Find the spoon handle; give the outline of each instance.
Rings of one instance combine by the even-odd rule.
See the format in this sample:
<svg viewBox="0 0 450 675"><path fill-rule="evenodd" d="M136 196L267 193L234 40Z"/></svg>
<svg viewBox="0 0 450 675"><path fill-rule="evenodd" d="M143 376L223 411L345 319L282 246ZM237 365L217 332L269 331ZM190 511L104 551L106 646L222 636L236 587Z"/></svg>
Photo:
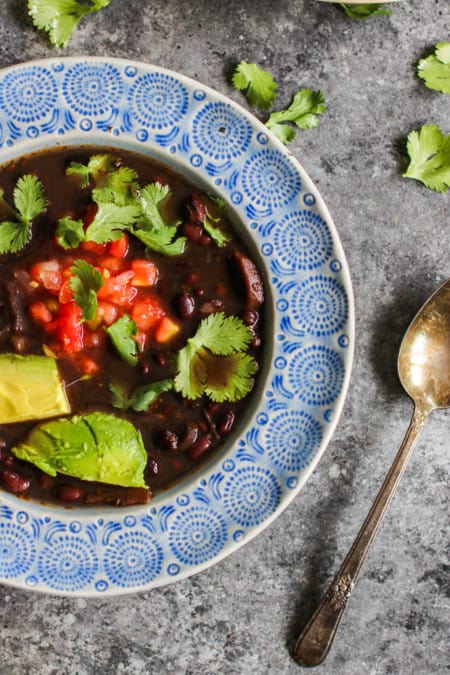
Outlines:
<svg viewBox="0 0 450 675"><path fill-rule="evenodd" d="M424 425L429 411L416 407L410 424L400 448L389 472L355 540L317 609L300 635L295 646L294 657L299 664L305 666L317 666L324 660L331 646L334 636L361 567L367 555L369 548L380 525Z"/></svg>

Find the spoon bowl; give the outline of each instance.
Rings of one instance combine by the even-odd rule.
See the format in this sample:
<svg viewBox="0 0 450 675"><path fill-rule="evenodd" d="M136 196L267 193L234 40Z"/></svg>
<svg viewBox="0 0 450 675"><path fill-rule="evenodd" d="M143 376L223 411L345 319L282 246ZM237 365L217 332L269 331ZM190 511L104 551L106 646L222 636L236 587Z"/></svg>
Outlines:
<svg viewBox="0 0 450 675"><path fill-rule="evenodd" d="M297 640L294 655L299 664L305 666L319 665L328 653L344 610L370 546L381 523L429 414L434 409L450 407L450 278L436 290L415 316L405 334L400 347L398 359L398 374L403 387L414 402L414 412L403 442L378 494L353 544L320 604Z"/></svg>
<svg viewBox="0 0 450 675"><path fill-rule="evenodd" d="M415 401L416 405L428 410L450 407L450 279L440 286L419 311L407 330L400 347L398 361L398 372L402 385L411 398Z"/></svg>

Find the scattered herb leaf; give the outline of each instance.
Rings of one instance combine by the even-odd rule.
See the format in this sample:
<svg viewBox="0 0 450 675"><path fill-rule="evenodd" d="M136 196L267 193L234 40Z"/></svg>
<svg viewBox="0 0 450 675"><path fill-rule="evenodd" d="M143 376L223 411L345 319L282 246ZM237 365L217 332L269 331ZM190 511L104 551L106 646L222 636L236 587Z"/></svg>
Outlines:
<svg viewBox="0 0 450 675"><path fill-rule="evenodd" d="M108 173L113 168L113 160L111 155L107 154L100 154L96 155L92 155L86 165L78 162L71 162L66 171L67 176L74 176L79 178L81 183L81 188L87 188L91 180L92 179L97 181L101 175Z"/></svg>
<svg viewBox="0 0 450 675"><path fill-rule="evenodd" d="M60 47L66 47L73 32L78 23L85 15L101 9L109 5L112 0L90 0L89 4L80 2L77 0L28 0L28 12L36 28L47 32L51 43L55 46Z"/></svg>
<svg viewBox="0 0 450 675"><path fill-rule="evenodd" d="M287 109L271 113L266 123L267 127L284 143L292 141L295 136L295 131L284 123L293 123L300 129L310 129L318 126L319 122L318 115L326 112L326 109L323 92L319 91L313 91L309 88L305 88L296 93L290 105Z"/></svg>
<svg viewBox="0 0 450 675"><path fill-rule="evenodd" d="M371 4L363 3L357 4L339 3L344 12L351 18L356 20L360 20L375 16L392 16L392 11L384 6L384 3L379 3Z"/></svg>
<svg viewBox="0 0 450 675"><path fill-rule="evenodd" d="M145 244L150 249L169 256L179 255L184 251L186 239L182 237L175 238L178 232L177 225L168 225L164 220L159 210L159 206L164 200L170 196L170 188L166 185L155 182L147 185L140 191L138 199L141 211L138 221L135 228L131 230L133 234Z"/></svg>
<svg viewBox="0 0 450 675"><path fill-rule="evenodd" d="M236 68L232 77L232 84L238 90L244 91L246 97L249 104L263 110L268 110L276 97L277 84L270 73L254 63L249 63L245 61L241 61Z"/></svg>
<svg viewBox="0 0 450 675"><path fill-rule="evenodd" d="M206 208L205 217L202 222L204 228L216 245L220 247L224 246L230 238L216 225L220 222L220 218L214 218Z"/></svg>
<svg viewBox="0 0 450 675"><path fill-rule="evenodd" d="M441 42L436 44L434 54L420 60L417 67L418 76L422 79L428 88L448 94L450 94L450 42Z"/></svg>
<svg viewBox="0 0 450 675"><path fill-rule="evenodd" d="M130 229L139 216L140 212L139 208L136 204L119 205L112 202L99 202L98 209L92 222L88 227L85 234L86 240L101 244L120 239L123 235L123 231Z"/></svg>
<svg viewBox="0 0 450 675"><path fill-rule="evenodd" d="M450 185L450 135L445 136L437 125L424 125L417 131L410 131L407 140L407 150L410 160L409 166L403 176L420 181L427 187L438 192L445 192Z"/></svg>
<svg viewBox="0 0 450 675"><path fill-rule="evenodd" d="M70 269L73 275L70 278L69 285L74 294L75 301L82 310L82 320L91 320L95 318L98 305L97 292L103 285L103 278L100 272L85 260L79 259L74 262Z"/></svg>
<svg viewBox="0 0 450 675"><path fill-rule="evenodd" d="M81 220L75 220L69 217L64 217L59 219L56 230L56 238L58 243L62 248L67 249L77 248L80 243L85 240L84 225Z"/></svg>
<svg viewBox="0 0 450 675"><path fill-rule="evenodd" d="M3 194L3 190L0 190L0 206L6 209L12 219L4 221L0 224L0 254L8 253L16 253L27 244L30 238L32 220L39 215L44 212L47 204L42 184L35 175L27 174L19 178L13 192L14 209L4 199Z"/></svg>
<svg viewBox="0 0 450 675"><path fill-rule="evenodd" d="M133 366L137 364L137 356L139 352L139 347L135 337L137 334L137 327L135 321L134 323L126 313L122 317L105 329L117 351L123 359Z"/></svg>
<svg viewBox="0 0 450 675"><path fill-rule="evenodd" d="M253 357L245 352L252 339L252 332L239 318L232 316L227 317L220 312L211 315L201 321L195 334L177 354L177 374L174 382L175 390L190 399L196 399L205 394L215 401L234 401L243 398L253 387L253 376L256 372L257 365Z"/></svg>
<svg viewBox="0 0 450 675"><path fill-rule="evenodd" d="M148 410L149 406L157 400L161 393L173 389L173 379L166 379L150 383L137 387L129 396L121 385L113 383L110 384L110 391L112 395L112 405L117 408L122 410L126 410L130 408L135 411L140 412Z"/></svg>
<svg viewBox="0 0 450 675"><path fill-rule="evenodd" d="M118 205L124 205L133 203L138 189L137 178L136 172L129 167L123 166L119 166L112 171L108 171L101 181L98 181L98 186L92 192L93 199L96 203L107 202L113 202Z"/></svg>

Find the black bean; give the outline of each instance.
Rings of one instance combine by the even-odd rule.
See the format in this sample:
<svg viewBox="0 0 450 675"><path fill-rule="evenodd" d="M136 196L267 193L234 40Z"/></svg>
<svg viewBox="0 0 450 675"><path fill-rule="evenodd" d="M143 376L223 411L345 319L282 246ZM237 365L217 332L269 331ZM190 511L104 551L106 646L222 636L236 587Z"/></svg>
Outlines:
<svg viewBox="0 0 450 675"><path fill-rule="evenodd" d="M192 422L187 425L187 427L180 444L180 449L185 450L192 446L196 441L198 436L199 430L198 425Z"/></svg>
<svg viewBox="0 0 450 675"><path fill-rule="evenodd" d="M197 459L209 450L211 446L211 441L208 436L200 435L197 439L195 443L188 449L187 453L191 459Z"/></svg>
<svg viewBox="0 0 450 675"><path fill-rule="evenodd" d="M60 501L67 502L78 502L82 500L84 496L84 490L80 487L69 485L59 487L57 493L57 497Z"/></svg>
<svg viewBox="0 0 450 675"><path fill-rule="evenodd" d="M172 431L168 429L164 429L160 434L159 439L160 437L160 442L163 448L171 450L177 450L179 445L179 440L177 435Z"/></svg>
<svg viewBox="0 0 450 675"><path fill-rule="evenodd" d="M30 485L30 479L24 476L23 476L11 471L5 470L0 473L0 478L3 485L7 490L15 494L21 494L25 492L29 489Z"/></svg>
<svg viewBox="0 0 450 675"><path fill-rule="evenodd" d="M190 220L195 223L201 223L205 221L206 215L206 208L205 204L201 198L197 193L193 193L190 200L187 202L186 209Z"/></svg>
<svg viewBox="0 0 450 675"><path fill-rule="evenodd" d="M157 461L152 458L149 458L147 464L147 471L155 476L158 472L159 468Z"/></svg>
<svg viewBox="0 0 450 675"><path fill-rule="evenodd" d="M182 229L182 234L188 239L192 242L195 243L199 242L204 233L203 228L201 225L189 222L183 224Z"/></svg>
<svg viewBox="0 0 450 675"><path fill-rule="evenodd" d="M243 312L241 318L244 324L250 327L253 327L258 323L259 319L259 314L256 310L248 309L247 310Z"/></svg>
<svg viewBox="0 0 450 675"><path fill-rule="evenodd" d="M232 410L228 410L221 418L216 426L217 430L220 435L224 435L228 433L233 426L235 419L235 414Z"/></svg>
<svg viewBox="0 0 450 675"><path fill-rule="evenodd" d="M177 298L176 303L176 309L178 314L182 319L186 319L190 317L194 312L196 308L196 302L193 296L189 293L184 293Z"/></svg>

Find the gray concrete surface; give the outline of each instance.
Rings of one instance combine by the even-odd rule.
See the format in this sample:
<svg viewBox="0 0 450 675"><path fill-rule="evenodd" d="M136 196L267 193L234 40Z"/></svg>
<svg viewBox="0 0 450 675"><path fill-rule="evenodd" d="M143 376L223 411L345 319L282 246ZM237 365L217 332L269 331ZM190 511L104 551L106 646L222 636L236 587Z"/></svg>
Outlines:
<svg viewBox="0 0 450 675"><path fill-rule="evenodd" d="M173 69L202 81L242 103L242 96L230 88L229 73L240 59L255 61L272 72L279 84L279 102L286 105L299 86L323 89L329 110L317 129L300 133L291 147L323 195L337 225L351 268L356 302L357 345L349 395L335 435L316 471L291 506L261 535L216 566L192 578L147 593L94 600L47 597L0 586L1 620L0 674L102 675L151 673L157 675L292 675L300 670L291 657L294 642L351 543L407 428L413 408L396 377L396 356L403 331L421 303L449 273L450 193L440 195L400 176L404 167L404 141L409 131L431 121L450 134L450 97L426 89L415 74L415 64L436 42L450 39L450 3L446 0L403 0L392 5L393 15L358 22L348 19L337 6L309 0L114 0L109 7L83 21L65 52L69 55L107 55L139 59ZM448 464L450 415L441 411L432 416L362 572L326 662L315 670L320 675L443 675L449 668ZM25 2L3 0L0 27L0 67L56 53L43 35L37 33L25 16Z"/></svg>

